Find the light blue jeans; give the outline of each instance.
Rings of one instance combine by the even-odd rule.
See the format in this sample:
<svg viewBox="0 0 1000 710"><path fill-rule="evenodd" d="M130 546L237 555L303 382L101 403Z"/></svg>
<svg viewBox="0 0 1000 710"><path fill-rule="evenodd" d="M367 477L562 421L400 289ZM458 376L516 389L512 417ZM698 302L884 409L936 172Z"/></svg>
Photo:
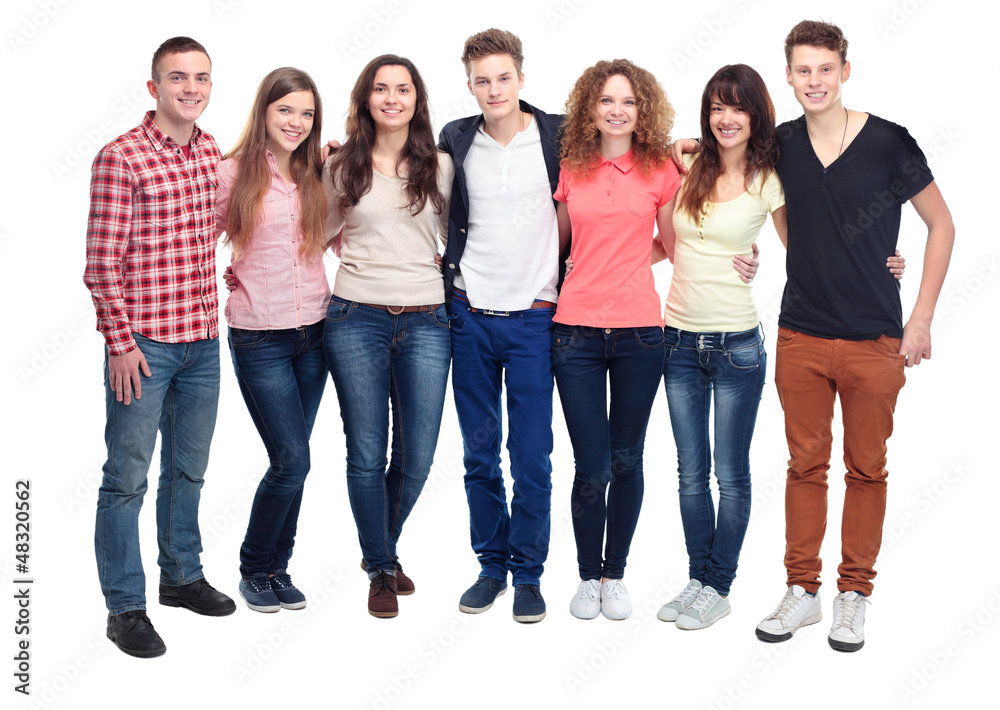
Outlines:
<svg viewBox="0 0 1000 710"><path fill-rule="evenodd" d="M738 332L695 333L667 327L665 331L666 350L665 387L678 460L680 510L689 560L689 576L727 597L734 578L751 510L751 484L749 452L766 371L766 356L759 328ZM710 411L714 395L714 460L720 495L717 520L710 484L713 457L709 433Z"/></svg>
<svg viewBox="0 0 1000 710"><path fill-rule="evenodd" d="M105 436L108 452L98 496L95 543L99 580L111 615L145 608L145 581L140 554L138 519L147 485L147 477L158 430L161 436L160 474L156 500L157 541L161 583L170 586L183 586L204 577L199 557L202 550L198 518L198 505L216 420L220 375L218 338L178 344L163 343L133 334L152 374L142 378L142 394L128 405L118 402L108 380L107 355L104 374L107 417Z"/></svg>
<svg viewBox="0 0 1000 710"><path fill-rule="evenodd" d="M348 495L359 533L364 560L370 573L378 570L393 571L396 558L396 546L401 530L424 485L432 463L441 421L451 356L448 316L443 305L432 311L392 314L388 310L345 301L335 296L330 301L324 334L325 352L339 400L346 439ZM391 405L391 455L388 460Z"/></svg>

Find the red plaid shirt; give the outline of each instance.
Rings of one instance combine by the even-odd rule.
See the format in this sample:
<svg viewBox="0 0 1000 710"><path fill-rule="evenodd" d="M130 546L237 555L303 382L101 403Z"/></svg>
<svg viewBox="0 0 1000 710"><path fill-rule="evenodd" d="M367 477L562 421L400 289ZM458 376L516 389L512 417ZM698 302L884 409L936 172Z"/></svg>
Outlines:
<svg viewBox="0 0 1000 710"><path fill-rule="evenodd" d="M190 140L190 157L185 159L180 147L153 123L154 111L148 112L139 126L101 149L92 166L87 241L87 264L84 276L97 310L97 328L105 337L109 355L120 355L135 349L134 332L164 343L182 343L218 336L218 303L215 260L215 217L216 165L222 156L213 137L196 126Z"/></svg>

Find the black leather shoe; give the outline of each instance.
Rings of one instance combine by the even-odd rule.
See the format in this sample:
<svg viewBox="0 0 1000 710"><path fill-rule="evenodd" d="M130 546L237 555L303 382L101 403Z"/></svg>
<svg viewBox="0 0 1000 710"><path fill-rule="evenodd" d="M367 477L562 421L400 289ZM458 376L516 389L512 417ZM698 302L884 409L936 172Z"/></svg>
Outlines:
<svg viewBox="0 0 1000 710"><path fill-rule="evenodd" d="M235 612L236 604L232 599L215 589L203 578L187 585L179 586L167 586L160 583L159 590L159 603L166 606L186 608L196 613L211 616L223 616Z"/></svg>
<svg viewBox="0 0 1000 710"><path fill-rule="evenodd" d="M146 658L159 656L165 653L166 647L163 641L153 627L144 610L135 610L116 615L109 615L107 625L107 637L125 653L135 657Z"/></svg>

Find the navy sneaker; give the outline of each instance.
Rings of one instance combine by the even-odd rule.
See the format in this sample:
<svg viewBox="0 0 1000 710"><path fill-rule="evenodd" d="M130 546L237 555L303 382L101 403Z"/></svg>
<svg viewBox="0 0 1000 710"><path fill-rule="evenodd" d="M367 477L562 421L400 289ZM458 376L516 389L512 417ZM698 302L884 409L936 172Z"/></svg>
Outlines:
<svg viewBox="0 0 1000 710"><path fill-rule="evenodd" d="M278 599L282 608L293 610L301 609L306 607L306 599L303 593L297 589L285 569L280 569L275 571L274 576L269 579L272 591Z"/></svg>
<svg viewBox="0 0 1000 710"><path fill-rule="evenodd" d="M481 613L491 608L496 598L506 592L507 588L506 582L492 577L480 576L477 580L461 597L459 607L460 611L472 614Z"/></svg>
<svg viewBox="0 0 1000 710"><path fill-rule="evenodd" d="M272 588L267 573L259 572L252 575L250 579L241 579L239 586L239 592L251 610L267 613L278 612L281 608L281 603Z"/></svg>
<svg viewBox="0 0 1000 710"><path fill-rule="evenodd" d="M531 623L541 621L546 616L546 609L544 600L541 594L539 585L527 584L516 584L515 589L515 596L513 606L513 620L523 623Z"/></svg>

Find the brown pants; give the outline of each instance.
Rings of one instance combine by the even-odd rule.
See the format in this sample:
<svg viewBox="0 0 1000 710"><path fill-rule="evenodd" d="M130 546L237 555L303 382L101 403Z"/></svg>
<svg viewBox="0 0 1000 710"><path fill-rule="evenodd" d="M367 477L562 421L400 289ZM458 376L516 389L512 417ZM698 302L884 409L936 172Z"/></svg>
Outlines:
<svg viewBox="0 0 1000 710"><path fill-rule="evenodd" d="M788 585L798 584L812 594L818 590L822 563L819 555L827 523L827 475L830 465L834 400L839 392L844 424L844 460L847 470L842 526L842 562L839 568L838 589L871 595L875 561L880 547L886 500L886 442L892 432L896 398L905 381L905 358L899 354L900 339L883 336L877 340L856 341L819 338L779 327L775 380L784 415L790 457L786 485L786 544L785 561Z"/></svg>

